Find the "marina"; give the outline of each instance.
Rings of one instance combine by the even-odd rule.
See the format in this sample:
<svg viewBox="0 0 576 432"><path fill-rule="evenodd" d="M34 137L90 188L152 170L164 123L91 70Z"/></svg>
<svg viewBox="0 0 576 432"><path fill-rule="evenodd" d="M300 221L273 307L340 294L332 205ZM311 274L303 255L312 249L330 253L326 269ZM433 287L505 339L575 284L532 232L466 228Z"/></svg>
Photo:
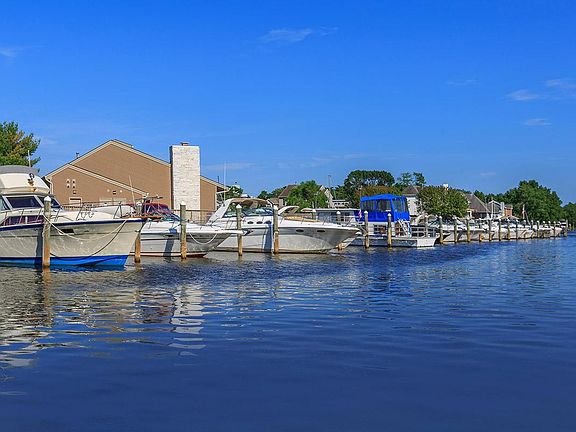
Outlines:
<svg viewBox="0 0 576 432"><path fill-rule="evenodd" d="M81 425L84 431L99 431L115 424L127 431L163 430L184 424L197 430L377 430L383 426L402 431L570 430L574 424L572 392L576 383L575 268L576 237L535 241L448 245L432 249L347 248L344 254L302 255L245 254L241 259L232 253L212 252L204 258L191 260L147 258L139 266L129 262L124 270L55 269L48 273L28 268L0 268L0 413L4 430L66 430Z"/></svg>

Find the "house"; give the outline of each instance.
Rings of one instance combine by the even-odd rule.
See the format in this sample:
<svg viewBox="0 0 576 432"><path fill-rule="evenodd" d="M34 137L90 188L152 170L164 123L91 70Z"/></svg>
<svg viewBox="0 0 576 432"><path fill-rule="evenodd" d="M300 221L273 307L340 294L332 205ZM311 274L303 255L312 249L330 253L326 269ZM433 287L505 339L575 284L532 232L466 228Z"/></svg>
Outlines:
<svg viewBox="0 0 576 432"><path fill-rule="evenodd" d="M497 202L493 200L487 203L487 207L490 214L492 218L503 218L501 217L507 218L513 216L513 205L509 204L506 204L502 202Z"/></svg>
<svg viewBox="0 0 576 432"><path fill-rule="evenodd" d="M294 188L298 186L297 184L290 184L292 185L287 185L278 196L277 198L278 202L278 207L283 207L287 205L287 200L291 192Z"/></svg>
<svg viewBox="0 0 576 432"><path fill-rule="evenodd" d="M467 211L468 216L472 218L479 219L487 218L490 213L486 204L474 194L468 193L470 194L465 194L467 201L468 199L469 207Z"/></svg>
<svg viewBox="0 0 576 432"><path fill-rule="evenodd" d="M186 143L170 147L170 163L136 149L131 145L116 139L112 139L45 175L45 179L49 184L54 195L62 204L80 205L84 203L110 204L131 202L145 197L156 198L160 202L177 209L183 200L189 209L207 211L214 211L217 207L217 193L225 191L225 186L200 175L200 154L198 146L191 146Z"/></svg>
<svg viewBox="0 0 576 432"><path fill-rule="evenodd" d="M418 195L420 188L417 186L411 185L404 188L401 194L406 197L409 213L411 218L415 218L420 215Z"/></svg>

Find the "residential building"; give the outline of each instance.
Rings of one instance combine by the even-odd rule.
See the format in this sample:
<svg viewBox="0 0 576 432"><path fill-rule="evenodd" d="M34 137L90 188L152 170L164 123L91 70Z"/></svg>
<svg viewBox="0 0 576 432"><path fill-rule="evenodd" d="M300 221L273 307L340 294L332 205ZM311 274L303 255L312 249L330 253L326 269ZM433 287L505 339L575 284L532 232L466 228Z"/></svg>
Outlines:
<svg viewBox="0 0 576 432"><path fill-rule="evenodd" d="M217 207L217 194L226 190L225 186L200 175L200 154L198 146L191 146L186 143L170 147L170 162L158 158L136 149L132 145L118 140L112 139L56 169L44 176L56 198L63 204L75 204L90 203L109 204L131 202L148 196L177 209L181 201L186 202L188 209L208 211L214 211Z"/></svg>

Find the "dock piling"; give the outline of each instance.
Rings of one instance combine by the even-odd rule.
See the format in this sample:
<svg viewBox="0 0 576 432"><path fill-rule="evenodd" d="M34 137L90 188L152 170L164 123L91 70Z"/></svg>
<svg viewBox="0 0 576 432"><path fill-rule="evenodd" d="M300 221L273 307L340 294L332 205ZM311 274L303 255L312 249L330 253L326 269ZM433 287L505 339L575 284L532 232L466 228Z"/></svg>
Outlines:
<svg viewBox="0 0 576 432"><path fill-rule="evenodd" d="M454 229L453 228L454 238L454 243L457 244L458 242L458 231L457 218L455 217L453 217Z"/></svg>
<svg viewBox="0 0 576 432"><path fill-rule="evenodd" d="M136 238L134 246L134 263L140 263L141 261L141 233L139 232Z"/></svg>
<svg viewBox="0 0 576 432"><path fill-rule="evenodd" d="M240 204L237 204L235 208L236 212L236 229L241 231L242 230L242 215L241 210L242 208ZM237 235L237 240L238 256L242 256L243 254L243 233L241 232Z"/></svg>
<svg viewBox="0 0 576 432"><path fill-rule="evenodd" d="M44 217L43 221L42 244L43 242L42 253L42 269L49 269L50 267L51 240L50 234L51 224L51 199L49 196L45 196L43 204L44 204L43 213Z"/></svg>
<svg viewBox="0 0 576 432"><path fill-rule="evenodd" d="M387 244L388 248L391 248L392 246L392 217L391 213L388 213L387 218Z"/></svg>
<svg viewBox="0 0 576 432"><path fill-rule="evenodd" d="M364 210L364 231L365 229L364 238L364 246L367 250L370 247L369 230L368 211Z"/></svg>
<svg viewBox="0 0 576 432"><path fill-rule="evenodd" d="M471 241L470 223L470 219L468 216L466 219L466 229L467 243L470 243Z"/></svg>
<svg viewBox="0 0 576 432"><path fill-rule="evenodd" d="M438 220L439 220L439 242L442 246L444 243L443 227L442 220L442 216L439 216Z"/></svg>
<svg viewBox="0 0 576 432"><path fill-rule="evenodd" d="M502 220L500 219L498 219L498 241L502 241Z"/></svg>
<svg viewBox="0 0 576 432"><path fill-rule="evenodd" d="M181 201L180 206L180 251L181 259L183 260L187 259L187 245L186 224L187 220L186 209L186 203Z"/></svg>
<svg viewBox="0 0 576 432"><path fill-rule="evenodd" d="M279 253L279 225L278 206L274 204L273 209L273 254L278 255Z"/></svg>

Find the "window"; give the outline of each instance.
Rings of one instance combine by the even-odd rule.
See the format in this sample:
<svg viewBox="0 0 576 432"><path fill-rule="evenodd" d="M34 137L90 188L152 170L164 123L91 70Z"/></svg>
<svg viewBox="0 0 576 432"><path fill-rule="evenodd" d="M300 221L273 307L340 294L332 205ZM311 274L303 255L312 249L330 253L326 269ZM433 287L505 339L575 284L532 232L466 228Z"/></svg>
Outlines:
<svg viewBox="0 0 576 432"><path fill-rule="evenodd" d="M18 197L5 197L13 209L20 208L40 208L44 205L38 200L36 196L22 196Z"/></svg>

